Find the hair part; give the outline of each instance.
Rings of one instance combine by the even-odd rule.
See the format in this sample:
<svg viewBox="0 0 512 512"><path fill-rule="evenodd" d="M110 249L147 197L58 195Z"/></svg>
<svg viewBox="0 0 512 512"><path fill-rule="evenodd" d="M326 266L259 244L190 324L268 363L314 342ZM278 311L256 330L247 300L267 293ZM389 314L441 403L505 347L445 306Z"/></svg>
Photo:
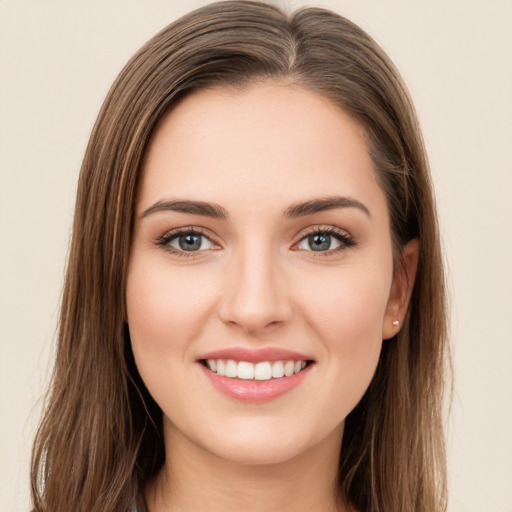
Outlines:
<svg viewBox="0 0 512 512"><path fill-rule="evenodd" d="M440 512L446 509L446 483L442 409L447 357L445 297L443 269L434 198L424 147L413 107L399 73L379 46L361 29L343 17L321 8L304 8L288 15L272 5L249 1L226 1L205 6L175 21L146 43L125 66L113 85L98 116L83 161L79 181L71 245L61 309L56 361L46 411L34 443L31 482L35 512L130 511L136 500L141 500L144 486L160 469L165 461L161 411L144 386L135 366L125 319L125 283L136 197L145 150L158 122L183 96L208 87L244 87L263 80L288 81L324 96L354 118L363 127L378 180L387 197L395 263L399 264L402 245L417 237L420 245L419 265L410 305L402 328L395 338L385 342L373 381L360 403L347 417L340 458L338 495L361 512Z"/></svg>

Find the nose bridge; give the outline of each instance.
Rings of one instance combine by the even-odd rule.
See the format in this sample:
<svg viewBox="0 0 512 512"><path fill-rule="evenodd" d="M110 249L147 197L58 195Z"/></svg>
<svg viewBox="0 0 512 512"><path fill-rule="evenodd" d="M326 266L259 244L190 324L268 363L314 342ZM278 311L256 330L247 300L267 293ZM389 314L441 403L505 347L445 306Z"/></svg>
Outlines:
<svg viewBox="0 0 512 512"><path fill-rule="evenodd" d="M233 252L229 268L230 285L226 287L226 292L222 312L223 320L229 323L239 325L245 332L256 332L285 321L289 316L291 312L284 275L279 270L279 263L270 245L253 240L247 242L237 250Z"/></svg>

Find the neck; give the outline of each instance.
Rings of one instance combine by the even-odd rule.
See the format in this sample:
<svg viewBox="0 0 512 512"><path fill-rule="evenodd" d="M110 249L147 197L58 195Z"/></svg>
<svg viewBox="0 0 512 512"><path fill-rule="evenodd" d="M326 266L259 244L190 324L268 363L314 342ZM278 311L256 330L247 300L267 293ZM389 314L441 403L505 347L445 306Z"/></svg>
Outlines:
<svg viewBox="0 0 512 512"><path fill-rule="evenodd" d="M247 512L292 510L296 512L319 510L326 512L342 512L346 510L336 499L336 483L342 432L341 426L320 444L290 460L274 464L241 464L221 458L196 445L176 431L166 433L166 463L157 477L147 488L146 496L149 512L184 512L204 510L207 503L209 512L227 512L243 510Z"/></svg>

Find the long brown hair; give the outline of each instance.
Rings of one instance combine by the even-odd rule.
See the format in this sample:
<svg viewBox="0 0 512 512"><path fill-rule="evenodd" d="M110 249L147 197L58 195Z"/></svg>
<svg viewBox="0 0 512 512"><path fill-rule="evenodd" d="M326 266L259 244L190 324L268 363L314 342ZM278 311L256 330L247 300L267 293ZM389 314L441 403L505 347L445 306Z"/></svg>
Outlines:
<svg viewBox="0 0 512 512"><path fill-rule="evenodd" d="M159 120L183 96L195 90L216 85L240 87L262 79L285 79L331 99L364 127L377 176L388 200L396 264L400 264L401 247L414 237L420 241L419 266L410 306L402 329L394 339L385 342L374 379L360 403L347 417L340 457L339 494L363 512L440 512L446 509L446 485L442 409L447 357L445 296L441 253L432 187L422 139L413 108L398 72L378 45L364 31L346 19L325 9L303 8L289 15L270 5L248 1L229 1L207 5L175 21L149 41L126 65L111 88L97 119L84 157L79 182L71 246L62 302L56 361L46 411L35 440L32 462L32 493L35 512L128 512L141 497L145 483L159 471L165 461L161 412L145 388L134 364L125 318L125 281L135 200L142 161L148 141Z"/></svg>

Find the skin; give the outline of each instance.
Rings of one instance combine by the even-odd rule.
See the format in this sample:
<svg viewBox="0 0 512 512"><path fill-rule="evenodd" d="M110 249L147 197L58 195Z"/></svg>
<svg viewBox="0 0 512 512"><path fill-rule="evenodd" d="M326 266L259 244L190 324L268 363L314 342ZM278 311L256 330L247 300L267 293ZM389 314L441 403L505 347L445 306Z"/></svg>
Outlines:
<svg viewBox="0 0 512 512"><path fill-rule="evenodd" d="M383 341L399 330L392 322L404 317L417 262L417 242L404 247L405 272L394 272L388 209L365 143L364 131L354 120L323 97L293 85L268 81L238 91L218 88L196 92L182 101L160 122L147 151L138 198L126 293L128 321L136 365L147 387L163 411L167 460L164 468L146 492L150 512L201 510L206 502L210 511L345 510L333 493L345 418L365 393L374 373ZM302 352L315 361L303 383L276 399L260 403L246 403L223 395L210 384L196 358L205 352L237 346L250 348L277 347ZM203 201L220 205L230 216L226 219L166 210L143 213L159 202L177 199ZM355 199L367 208L349 207L335 208L291 219L283 213L293 204L336 195ZM201 250L175 253L180 248L176 238L166 246L157 243L172 230L199 227L205 236ZM329 251L313 251L306 235L314 228L334 228L354 242L348 246L332 237Z"/></svg>

